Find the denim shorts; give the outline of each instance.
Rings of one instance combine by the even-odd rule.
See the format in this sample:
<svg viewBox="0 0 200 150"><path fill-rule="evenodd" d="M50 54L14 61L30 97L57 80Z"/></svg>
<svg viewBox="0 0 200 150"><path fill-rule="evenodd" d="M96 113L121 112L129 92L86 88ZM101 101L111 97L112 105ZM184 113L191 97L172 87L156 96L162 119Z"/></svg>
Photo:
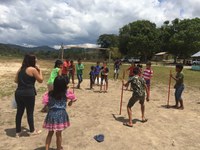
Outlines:
<svg viewBox="0 0 200 150"><path fill-rule="evenodd" d="M182 97L181 96L184 89L184 84L181 85L176 87L175 90L175 100L178 100L176 101L181 100L182 100Z"/></svg>

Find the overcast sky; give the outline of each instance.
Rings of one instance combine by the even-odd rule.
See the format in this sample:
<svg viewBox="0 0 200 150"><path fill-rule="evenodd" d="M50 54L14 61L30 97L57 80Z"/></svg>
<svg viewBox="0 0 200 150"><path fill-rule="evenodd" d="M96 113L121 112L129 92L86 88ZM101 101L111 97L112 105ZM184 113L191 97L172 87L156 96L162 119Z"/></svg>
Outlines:
<svg viewBox="0 0 200 150"><path fill-rule="evenodd" d="M120 28L129 23L134 21L143 19L148 20L157 24L157 26L161 25L164 21L179 18L181 19L188 18L200 17L200 0L0 0L0 43L7 43L31 46L38 46L45 45L52 46L59 45L62 43L66 45L71 44L79 44L90 43L95 44L98 37L102 34L118 34Z"/></svg>

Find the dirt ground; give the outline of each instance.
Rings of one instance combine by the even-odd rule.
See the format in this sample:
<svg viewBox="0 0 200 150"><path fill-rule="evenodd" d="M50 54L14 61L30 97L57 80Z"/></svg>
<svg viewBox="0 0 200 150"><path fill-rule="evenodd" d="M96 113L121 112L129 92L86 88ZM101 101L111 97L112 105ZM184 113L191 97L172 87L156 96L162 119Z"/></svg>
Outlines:
<svg viewBox="0 0 200 150"><path fill-rule="evenodd" d="M72 106L67 108L68 113L70 118L71 126L67 129L63 131L63 146L65 150L123 150L127 149L131 150L135 149L142 150L196 150L200 149L200 89L195 89L187 86L183 94L185 110L169 109L166 108L168 87L165 85L154 85L151 89L151 96L149 102L145 102L146 109L145 114L149 121L145 123L140 122L141 118L140 106L138 102L132 109L133 113L133 121L134 125L132 128L124 126L123 122L127 121L126 105L131 95L131 91L124 91L122 111L122 115L119 115L119 109L121 93L121 81L109 80L109 86L108 93L99 93L99 86L95 86L93 90L88 90L89 84L89 80L84 79L80 89L75 89L75 93L78 99ZM11 91L9 95L0 97L0 150L9 150L13 149L18 150L43 150L47 131L41 128L46 114L40 112L42 105L42 95L46 88L46 80L41 84L37 83L36 87L38 91L34 114L35 118L35 127L43 131L40 135L30 136L27 134L28 126L25 114L22 121L22 126L24 130L24 136L15 139L15 121L16 109L11 109L11 103L16 86L13 81L16 72L20 66L20 63L12 63L6 62L4 63L0 63L0 74L1 92ZM104 142L99 143L95 141L93 137L98 134L104 134L105 137ZM171 89L170 104L174 105L174 89ZM56 149L55 137L53 137L51 145L51 149ZM42 68L44 71L46 68Z"/></svg>

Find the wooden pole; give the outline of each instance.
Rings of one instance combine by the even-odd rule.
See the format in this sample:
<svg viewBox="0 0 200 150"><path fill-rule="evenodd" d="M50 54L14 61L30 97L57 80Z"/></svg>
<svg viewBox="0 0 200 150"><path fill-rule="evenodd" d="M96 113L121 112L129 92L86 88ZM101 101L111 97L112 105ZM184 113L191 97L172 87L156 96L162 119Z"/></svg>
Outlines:
<svg viewBox="0 0 200 150"><path fill-rule="evenodd" d="M168 108L169 108L169 104L170 94L171 82L171 73L172 73L170 69L169 81L168 94L167 107Z"/></svg>
<svg viewBox="0 0 200 150"><path fill-rule="evenodd" d="M63 43L61 46L61 60L63 61L64 49Z"/></svg>
<svg viewBox="0 0 200 150"><path fill-rule="evenodd" d="M122 83L121 96L120 106L120 110L119 115L121 115L122 108L123 94L123 87L124 89L123 85L124 87L123 83L124 85L123 81L125 77L125 69L123 72Z"/></svg>
<svg viewBox="0 0 200 150"><path fill-rule="evenodd" d="M75 83L72 83L73 85L73 94L75 92L74 87L75 89L74 84Z"/></svg>

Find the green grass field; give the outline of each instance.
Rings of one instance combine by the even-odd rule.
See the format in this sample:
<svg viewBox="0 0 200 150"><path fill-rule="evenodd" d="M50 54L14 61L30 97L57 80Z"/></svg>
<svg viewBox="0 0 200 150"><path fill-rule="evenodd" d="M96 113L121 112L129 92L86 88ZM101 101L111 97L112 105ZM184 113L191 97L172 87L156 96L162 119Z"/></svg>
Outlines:
<svg viewBox="0 0 200 150"><path fill-rule="evenodd" d="M163 66L152 66L154 73L152 81L152 85L156 85L163 84L167 86L168 86L170 69L172 72L175 76L175 66L169 66L171 67ZM12 72L12 70L10 70L11 71L10 73L6 72L0 73L1 78L0 83L2 85L0 88L0 97L12 95L16 87L16 85L14 82L15 72ZM184 80L186 87L200 89L200 71L192 71L194 70L184 68L183 73L184 71L185 78ZM54 60L38 60L38 63L42 70L44 76L45 82L48 80L50 73L54 65ZM17 63L21 64L22 60L22 59L1 58L0 61L1 66L12 66L12 63ZM84 71L83 78L87 79L89 78L89 74L90 68L92 65L96 65L95 63L87 62L83 62L83 63L85 67ZM119 79L122 79L122 75L124 69L125 70L131 65L127 64L123 64L121 67L120 72ZM110 69L109 75L109 79L113 79L114 70L113 68L113 64L108 65ZM46 89L44 87L40 87L38 91L39 92L44 92ZM128 77L128 74L127 73L125 79L129 78ZM143 65L143 70L145 67L145 65ZM172 86L174 83L174 81L172 81Z"/></svg>

